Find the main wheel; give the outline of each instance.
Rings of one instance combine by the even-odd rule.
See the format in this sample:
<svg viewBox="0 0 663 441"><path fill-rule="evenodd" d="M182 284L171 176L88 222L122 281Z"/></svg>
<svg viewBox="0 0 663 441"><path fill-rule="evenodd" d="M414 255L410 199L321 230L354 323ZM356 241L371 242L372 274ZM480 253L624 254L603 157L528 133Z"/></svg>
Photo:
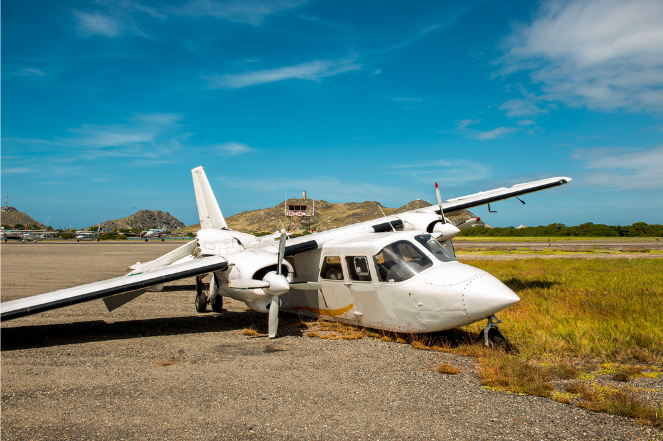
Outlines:
<svg viewBox="0 0 663 441"><path fill-rule="evenodd" d="M148 242L148 238L145 238L145 242Z"/></svg>
<svg viewBox="0 0 663 441"><path fill-rule="evenodd" d="M197 294L195 300L195 307L197 312L202 313L206 311L207 307L207 298L205 294L201 293L202 294Z"/></svg>
<svg viewBox="0 0 663 441"><path fill-rule="evenodd" d="M200 277L196 277L196 290L195 307L197 312L201 313L206 311L207 303L207 297L203 289L204 285Z"/></svg>
<svg viewBox="0 0 663 441"><path fill-rule="evenodd" d="M164 237L163 239L162 237L161 241L165 241Z"/></svg>
<svg viewBox="0 0 663 441"><path fill-rule="evenodd" d="M219 313L223 312L223 297L219 295L217 295L211 302L211 307L213 312Z"/></svg>

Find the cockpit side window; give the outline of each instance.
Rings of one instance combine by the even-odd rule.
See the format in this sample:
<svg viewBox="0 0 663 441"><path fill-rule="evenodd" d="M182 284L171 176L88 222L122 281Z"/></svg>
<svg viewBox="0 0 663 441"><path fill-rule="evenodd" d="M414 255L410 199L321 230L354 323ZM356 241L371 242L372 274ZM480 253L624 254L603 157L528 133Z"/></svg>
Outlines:
<svg viewBox="0 0 663 441"><path fill-rule="evenodd" d="M346 265L348 269L349 277L352 281L368 282L372 281L369 269L369 262L367 258L363 256L346 256Z"/></svg>
<svg viewBox="0 0 663 441"><path fill-rule="evenodd" d="M398 282L409 279L418 273L432 266L432 261L420 251L411 243L407 241L397 241L383 248L379 253L374 256L374 259L380 281L385 282Z"/></svg>
<svg viewBox="0 0 663 441"><path fill-rule="evenodd" d="M457 261L435 238L428 234L423 235L415 236L415 240L427 249L432 254L439 260L443 262Z"/></svg>
<svg viewBox="0 0 663 441"><path fill-rule="evenodd" d="M341 260L340 256L324 256L323 262L320 273L320 278L328 280L343 280L344 278Z"/></svg>

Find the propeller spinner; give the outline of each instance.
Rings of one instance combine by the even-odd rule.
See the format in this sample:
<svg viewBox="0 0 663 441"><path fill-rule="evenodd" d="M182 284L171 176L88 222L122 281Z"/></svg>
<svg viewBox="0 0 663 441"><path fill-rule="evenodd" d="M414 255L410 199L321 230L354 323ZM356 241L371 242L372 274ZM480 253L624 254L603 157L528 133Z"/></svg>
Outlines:
<svg viewBox="0 0 663 441"><path fill-rule="evenodd" d="M278 325L278 319L280 304L279 296L287 293L292 288L303 290L313 290L317 291L322 285L318 282L309 282L289 283L287 279L282 273L282 265L284 257L287 236L284 232L280 237L278 249L277 272L268 272L262 280L244 279L233 279L229 281L229 287L233 289L255 289L259 288L263 289L264 293L271 296L271 302L269 306L268 333L269 338L275 338L277 333Z"/></svg>

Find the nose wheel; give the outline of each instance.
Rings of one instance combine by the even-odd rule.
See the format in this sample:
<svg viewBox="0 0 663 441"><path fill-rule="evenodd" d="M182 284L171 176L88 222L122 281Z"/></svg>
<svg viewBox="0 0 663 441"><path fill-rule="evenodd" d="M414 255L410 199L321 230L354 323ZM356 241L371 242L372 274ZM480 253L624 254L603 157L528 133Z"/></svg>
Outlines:
<svg viewBox="0 0 663 441"><path fill-rule="evenodd" d="M506 340L499 330L499 323L503 323L495 315L491 315L488 319L487 325L481 333L480 331L479 338L483 340L485 346L504 350L508 349L508 344Z"/></svg>

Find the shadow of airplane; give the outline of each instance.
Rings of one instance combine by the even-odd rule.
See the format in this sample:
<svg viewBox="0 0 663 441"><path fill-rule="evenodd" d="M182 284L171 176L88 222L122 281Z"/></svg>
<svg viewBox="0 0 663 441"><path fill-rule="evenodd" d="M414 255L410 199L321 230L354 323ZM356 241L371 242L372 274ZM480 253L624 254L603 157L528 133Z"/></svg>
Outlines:
<svg viewBox="0 0 663 441"><path fill-rule="evenodd" d="M158 318L138 320L132 320L110 323L101 320L56 324L9 327L1 329L2 351L6 351L103 341L161 336L231 331L246 328L252 328L262 334L267 334L267 315L253 311L233 312L225 311L219 314L212 313L181 317ZM302 336L301 328L296 327L298 320L294 320L290 317L281 317L278 336Z"/></svg>

